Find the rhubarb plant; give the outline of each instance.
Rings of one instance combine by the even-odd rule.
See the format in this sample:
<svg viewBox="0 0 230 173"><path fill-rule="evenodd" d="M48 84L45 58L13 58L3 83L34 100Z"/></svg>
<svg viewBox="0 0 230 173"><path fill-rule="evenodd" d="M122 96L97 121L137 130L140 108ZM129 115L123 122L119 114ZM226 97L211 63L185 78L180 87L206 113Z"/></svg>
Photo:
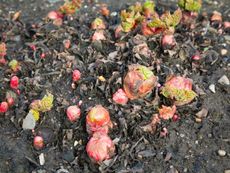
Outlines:
<svg viewBox="0 0 230 173"><path fill-rule="evenodd" d="M184 10L192 12L198 12L201 8L202 4L202 0L179 0L178 2L178 6Z"/></svg>
<svg viewBox="0 0 230 173"><path fill-rule="evenodd" d="M48 94L44 96L41 100L34 100L31 104L31 106L30 104L31 109L35 110L39 112L45 112L51 110L51 109L53 106L53 95L50 93L48 93Z"/></svg>
<svg viewBox="0 0 230 173"><path fill-rule="evenodd" d="M197 95L192 89L192 82L190 79L178 76L177 77L173 76L168 78L164 86L161 91L162 95L173 100L175 105L179 106L182 105L190 103Z"/></svg>
<svg viewBox="0 0 230 173"><path fill-rule="evenodd" d="M161 30L168 34L173 34L175 30L175 27L179 24L182 17L182 13L180 9L177 9L172 15L169 11L165 12L160 18L158 15L155 15L150 23L148 23L148 26L151 28L158 28L163 29Z"/></svg>
<svg viewBox="0 0 230 173"><path fill-rule="evenodd" d="M129 65L129 70L124 79L124 81L123 88L128 98L132 100L133 99L141 98L146 96L149 92L151 92L154 87L155 87L157 82L157 78L153 73L153 72L146 67L141 65L135 64L130 66Z"/></svg>
<svg viewBox="0 0 230 173"><path fill-rule="evenodd" d="M64 4L61 6L60 6L58 10L52 11L48 13L48 18L52 20L53 20L53 24L57 25L58 26L62 25L63 19L64 16L67 15L72 15L77 12L80 7L81 7L81 2L82 4L81 0L66 0Z"/></svg>
<svg viewBox="0 0 230 173"><path fill-rule="evenodd" d="M178 2L178 6L183 10L183 14L181 23L187 26L192 29L195 27L195 21L202 6L202 0L179 0Z"/></svg>

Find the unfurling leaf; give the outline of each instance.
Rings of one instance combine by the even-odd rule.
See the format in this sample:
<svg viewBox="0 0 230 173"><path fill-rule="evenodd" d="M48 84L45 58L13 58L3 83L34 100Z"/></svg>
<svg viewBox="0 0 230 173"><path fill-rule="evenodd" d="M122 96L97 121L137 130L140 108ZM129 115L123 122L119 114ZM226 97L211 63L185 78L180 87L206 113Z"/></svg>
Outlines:
<svg viewBox="0 0 230 173"><path fill-rule="evenodd" d="M44 96L41 100L35 100L30 104L32 105L30 105L32 109L37 111L40 112L45 112L50 110L53 106L53 95L49 93L48 94Z"/></svg>
<svg viewBox="0 0 230 173"><path fill-rule="evenodd" d="M175 101L175 105L183 105L191 102L197 95L192 89L192 81L189 79L181 77L173 77L166 81L166 82L161 92L166 98L169 98Z"/></svg>
<svg viewBox="0 0 230 173"><path fill-rule="evenodd" d="M189 11L198 12L201 8L202 4L202 0L179 0L178 2L178 6L183 9Z"/></svg>
<svg viewBox="0 0 230 173"><path fill-rule="evenodd" d="M33 109L29 109L31 110L29 111L33 116L36 121L38 121L40 117L40 113L37 111Z"/></svg>
<svg viewBox="0 0 230 173"><path fill-rule="evenodd" d="M70 15L76 13L76 12L81 6L81 0L70 0L72 1L67 0L64 4L65 5L62 5L59 9L60 12L64 14Z"/></svg>
<svg viewBox="0 0 230 173"><path fill-rule="evenodd" d="M146 1L143 5L143 13L144 13L146 17L149 17L154 13L155 9L154 11L155 5L153 1Z"/></svg>

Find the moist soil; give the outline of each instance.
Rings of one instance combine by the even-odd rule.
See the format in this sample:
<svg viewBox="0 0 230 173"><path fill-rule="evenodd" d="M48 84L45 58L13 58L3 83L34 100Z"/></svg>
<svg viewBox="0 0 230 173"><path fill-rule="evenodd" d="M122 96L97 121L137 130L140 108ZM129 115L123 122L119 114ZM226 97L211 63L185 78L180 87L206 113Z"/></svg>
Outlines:
<svg viewBox="0 0 230 173"><path fill-rule="evenodd" d="M195 29L190 30L180 26L177 27L175 36L177 44L172 50L163 50L160 45L160 36L142 37L137 29L119 39L114 39L114 28L119 22L119 17L114 15L107 18L103 18L107 25L105 41L92 43L91 38L93 32L90 28L90 24L96 16L100 16L97 3L85 3L78 13L72 17L66 17L65 21L61 27L54 26L51 21L44 18L49 11L57 8L63 2L59 1L1 0L0 9L0 40L5 42L7 46L6 60L16 59L21 63L21 70L16 74L20 79L20 93L13 107L6 113L0 116L0 173L54 173L110 172L125 173L151 173L174 173L178 172L199 173L222 173L230 168L230 87L217 82L224 74L230 79L229 67L230 61L230 32L217 25L212 25L209 21L212 11L216 10L222 13L224 21L230 19L230 0L221 1L204 0L202 11L198 17ZM169 105L169 101L160 94L154 91L145 99L130 101L124 106L116 105L111 98L113 93L122 86L122 80L128 69L128 65L137 63L150 67L159 79L159 83L163 85L167 76L171 74L186 76L193 80L193 87L198 96L192 103L177 108L177 113L181 119L177 121L163 121L158 126L155 134L144 132L141 126L148 124L152 116L162 104ZM95 164L88 158L85 147L89 139L85 125L85 118L89 109L98 104L105 106L109 111L114 127L109 134L116 144L116 153L112 159L100 165ZM54 105L51 111L42 114L33 132L22 129L22 122L29 110L30 103L35 99L42 98L47 90L55 96ZM7 65L0 67L0 100L5 99L5 94L9 89L9 80L12 74ZM81 108L82 113L81 117L76 123L72 123L67 119L65 111L69 105L77 104L81 99L82 103ZM159 1L156 8L158 12L177 9L175 1ZM120 9L126 8L128 3L119 1L106 1L111 11L119 13ZM33 144L34 134L43 134L46 146L41 150L34 149ZM144 56L132 48L143 42L147 43L150 49L150 55ZM76 84L72 84L72 69L79 69L82 74L81 80ZM208 109L208 115L200 120L196 120L196 113L203 108ZM12 14L21 10L21 17L15 21L11 20ZM64 49L63 42L66 38L72 42L69 49ZM200 60L194 62L191 58L196 52L200 52ZM40 153L44 154L45 161L44 165L40 165L39 158ZM168 128L168 133L164 138L160 135L163 128ZM218 150L226 150L226 156L219 156ZM215 84L215 92L210 91L209 86ZM31 43L37 47L35 51L30 48ZM98 76L103 76L106 81L99 81ZM221 49L227 49L227 54L221 53ZM45 59L39 56L45 52Z"/></svg>

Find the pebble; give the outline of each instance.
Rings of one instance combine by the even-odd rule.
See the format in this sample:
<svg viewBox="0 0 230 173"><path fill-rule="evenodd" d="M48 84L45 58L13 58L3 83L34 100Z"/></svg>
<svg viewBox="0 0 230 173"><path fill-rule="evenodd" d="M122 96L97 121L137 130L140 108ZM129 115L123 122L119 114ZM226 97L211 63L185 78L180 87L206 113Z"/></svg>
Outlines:
<svg viewBox="0 0 230 173"><path fill-rule="evenodd" d="M226 41L230 41L230 35L228 35L224 36L224 37Z"/></svg>
<svg viewBox="0 0 230 173"><path fill-rule="evenodd" d="M39 161L40 165L44 165L45 164L45 160L44 155L42 152L39 156Z"/></svg>
<svg viewBox="0 0 230 173"><path fill-rule="evenodd" d="M222 149L218 150L218 151L219 156L223 156L222 157L226 155L226 151L224 150L220 150Z"/></svg>
<svg viewBox="0 0 230 173"><path fill-rule="evenodd" d="M202 121L202 119L201 118L197 118L196 116L195 120L197 123L201 123Z"/></svg>
<svg viewBox="0 0 230 173"><path fill-rule="evenodd" d="M213 84L212 83L209 87L210 91L212 91L213 93L217 92L215 90L215 85Z"/></svg>
<svg viewBox="0 0 230 173"><path fill-rule="evenodd" d="M196 117L199 118L203 118L207 117L208 113L208 110L206 108L202 108L199 112L196 113Z"/></svg>
<svg viewBox="0 0 230 173"><path fill-rule="evenodd" d="M225 75L224 75L218 80L218 84L219 83L223 85L230 85L230 82L227 76Z"/></svg>
<svg viewBox="0 0 230 173"><path fill-rule="evenodd" d="M113 18L113 16L117 16L117 12L113 12L110 14Z"/></svg>
<svg viewBox="0 0 230 173"><path fill-rule="evenodd" d="M228 51L226 50L228 49L221 49L221 54L222 56L226 55Z"/></svg>

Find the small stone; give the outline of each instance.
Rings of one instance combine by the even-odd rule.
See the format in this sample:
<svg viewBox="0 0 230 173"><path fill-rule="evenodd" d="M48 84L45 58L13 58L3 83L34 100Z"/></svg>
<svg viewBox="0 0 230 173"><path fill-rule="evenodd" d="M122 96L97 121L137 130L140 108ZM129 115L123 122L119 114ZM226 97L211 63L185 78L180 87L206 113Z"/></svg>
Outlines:
<svg viewBox="0 0 230 173"><path fill-rule="evenodd" d="M218 152L219 156L223 156L222 157L226 155L226 151L224 150L218 150Z"/></svg>
<svg viewBox="0 0 230 173"><path fill-rule="evenodd" d="M200 118L195 118L195 121L198 123L202 122L202 119Z"/></svg>
<svg viewBox="0 0 230 173"><path fill-rule="evenodd" d="M228 35L224 36L224 37L226 41L230 41L230 35Z"/></svg>
<svg viewBox="0 0 230 173"><path fill-rule="evenodd" d="M44 165L45 164L45 160L44 155L42 152L39 156L39 161L40 165Z"/></svg>
<svg viewBox="0 0 230 173"><path fill-rule="evenodd" d="M228 49L221 49L221 54L222 56L226 55L228 51L226 50Z"/></svg>
<svg viewBox="0 0 230 173"><path fill-rule="evenodd" d="M31 130L35 128L36 122L36 121L31 111L27 114L27 115L23 121L22 127L24 130L28 129L32 129Z"/></svg>
<svg viewBox="0 0 230 173"><path fill-rule="evenodd" d="M213 93L217 92L215 90L215 85L213 84L212 83L209 87L210 91L212 91Z"/></svg>
<svg viewBox="0 0 230 173"><path fill-rule="evenodd" d="M206 108L202 108L199 112L196 113L196 117L199 118L203 118L207 117L208 113L208 110Z"/></svg>
<svg viewBox="0 0 230 173"><path fill-rule="evenodd" d="M218 80L218 84L219 83L223 85L230 85L230 82L227 76L225 75L224 75Z"/></svg>

